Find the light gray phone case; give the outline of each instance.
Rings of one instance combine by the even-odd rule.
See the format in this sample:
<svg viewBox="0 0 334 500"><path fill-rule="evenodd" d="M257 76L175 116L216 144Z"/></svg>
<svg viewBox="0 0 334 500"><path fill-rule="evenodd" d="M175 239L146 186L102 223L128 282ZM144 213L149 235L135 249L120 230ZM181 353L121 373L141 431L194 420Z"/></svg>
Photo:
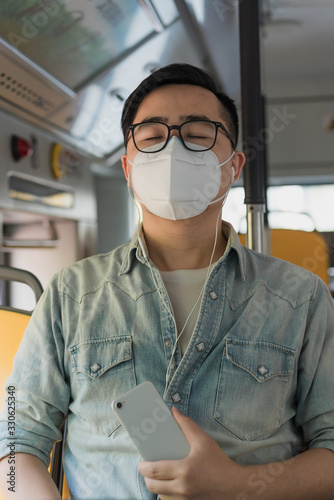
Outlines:
<svg viewBox="0 0 334 500"><path fill-rule="evenodd" d="M188 456L190 450L190 446L179 426L154 385L151 381L146 381L120 396L112 402L112 408L123 426L131 438L138 450L144 460L149 461L182 459Z"/></svg>

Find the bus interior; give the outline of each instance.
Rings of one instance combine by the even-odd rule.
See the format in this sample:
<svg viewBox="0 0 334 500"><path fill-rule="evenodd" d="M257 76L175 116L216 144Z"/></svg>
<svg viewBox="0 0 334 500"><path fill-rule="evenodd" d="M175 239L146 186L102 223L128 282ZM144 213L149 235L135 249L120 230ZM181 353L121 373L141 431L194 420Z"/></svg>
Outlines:
<svg viewBox="0 0 334 500"><path fill-rule="evenodd" d="M125 152L120 124L122 109L126 98L143 79L160 67L172 63L188 63L206 69L216 78L222 90L236 101L241 127L247 118L252 122L252 107L243 109L245 79L255 75L260 83L261 101L254 96L253 106L262 106L253 112L261 115L261 126L247 138L243 127L238 149L244 149L248 162L262 160L263 178L252 179L265 187L260 217L262 248L254 247L249 236L251 224L245 202L245 177L239 179L230 191L222 216L231 223L240 235L242 243L260 251L291 261L321 276L334 295L334 0L182 0L0 0L0 265L29 271L37 277L44 289L57 270L96 253L107 252L130 240L137 225L137 216L121 166L121 157ZM36 302L35 295L28 285L1 279L0 284L0 306L32 311ZM256 23L247 27L258 41L258 52L241 28L250 19L242 19L242 9L247 7L256 11Z"/></svg>

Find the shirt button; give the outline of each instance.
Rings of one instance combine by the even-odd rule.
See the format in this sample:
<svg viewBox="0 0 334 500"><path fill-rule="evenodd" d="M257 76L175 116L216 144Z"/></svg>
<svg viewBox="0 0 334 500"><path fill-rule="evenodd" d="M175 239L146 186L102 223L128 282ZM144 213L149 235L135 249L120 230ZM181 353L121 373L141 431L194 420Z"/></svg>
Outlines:
<svg viewBox="0 0 334 500"><path fill-rule="evenodd" d="M180 397L179 393L175 392L177 393L174 393L171 397L174 403L176 403L180 401L181 399L181 395Z"/></svg>
<svg viewBox="0 0 334 500"><path fill-rule="evenodd" d="M209 294L212 300L214 300L218 298L218 296L216 292L215 291L211 291Z"/></svg>
<svg viewBox="0 0 334 500"><path fill-rule="evenodd" d="M266 366L262 365L260 366L259 366L257 370L258 370L258 371L261 375L265 375L268 371L268 368Z"/></svg>
<svg viewBox="0 0 334 500"><path fill-rule="evenodd" d="M171 340L166 340L165 342L165 346L168 347L170 347L172 344Z"/></svg>
<svg viewBox="0 0 334 500"><path fill-rule="evenodd" d="M96 361L95 363L90 366L90 368L94 373L98 371L101 367Z"/></svg>
<svg viewBox="0 0 334 500"><path fill-rule="evenodd" d="M205 345L202 341L201 343L196 344L196 346L195 346L198 352L200 352L204 350L205 350Z"/></svg>

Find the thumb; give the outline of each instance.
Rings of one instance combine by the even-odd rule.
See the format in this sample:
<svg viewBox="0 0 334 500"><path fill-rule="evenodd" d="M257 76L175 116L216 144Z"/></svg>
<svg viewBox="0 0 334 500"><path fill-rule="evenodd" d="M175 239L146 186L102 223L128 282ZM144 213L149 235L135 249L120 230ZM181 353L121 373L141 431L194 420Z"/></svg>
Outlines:
<svg viewBox="0 0 334 500"><path fill-rule="evenodd" d="M198 440L201 434L205 434L203 430L189 417L180 412L177 408L173 407L171 411L176 421L180 427L184 434L190 445L196 440Z"/></svg>

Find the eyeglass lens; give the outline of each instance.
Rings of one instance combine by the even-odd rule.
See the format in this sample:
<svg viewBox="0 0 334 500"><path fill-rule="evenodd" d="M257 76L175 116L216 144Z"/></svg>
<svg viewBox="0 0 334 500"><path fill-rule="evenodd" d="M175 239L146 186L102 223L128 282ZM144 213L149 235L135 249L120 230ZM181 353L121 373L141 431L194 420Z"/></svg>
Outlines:
<svg viewBox="0 0 334 500"><path fill-rule="evenodd" d="M183 140L189 149L192 149L192 143L194 150L199 151L209 149L214 145L216 134L216 126L212 123L205 121L193 121L182 124L180 131ZM157 146L157 151L163 148L161 143L166 143L168 136L168 125L161 123L150 122L138 125L134 129L134 139L137 149L143 150L149 146L151 153L155 151L154 146Z"/></svg>

